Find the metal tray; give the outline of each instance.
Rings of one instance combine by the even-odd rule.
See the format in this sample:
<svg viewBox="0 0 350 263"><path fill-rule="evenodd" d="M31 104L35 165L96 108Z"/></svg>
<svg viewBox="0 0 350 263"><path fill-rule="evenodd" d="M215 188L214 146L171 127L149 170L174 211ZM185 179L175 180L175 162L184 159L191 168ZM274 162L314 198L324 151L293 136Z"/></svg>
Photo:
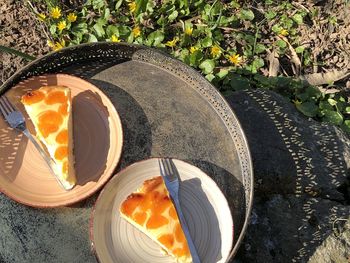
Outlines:
<svg viewBox="0 0 350 263"><path fill-rule="evenodd" d="M249 148L243 131L235 115L232 110L217 90L204 78L196 71L179 61L159 51L147 47L115 43L91 43L63 49L58 52L51 53L31 63L11 77L0 89L0 95L22 80L32 76L53 73L65 73L78 76L92 83L102 90L110 99L116 108L122 120L125 141L121 161L116 171L134 162L151 157L164 156L182 159L200 168L214 179L228 200L233 217L234 227L234 244L230 256L231 260L237 251L246 230L252 205L253 191L253 172ZM45 235L39 231L38 235L32 238L31 242L40 242L40 235ZM25 212L21 211L21 217L26 217Z"/></svg>

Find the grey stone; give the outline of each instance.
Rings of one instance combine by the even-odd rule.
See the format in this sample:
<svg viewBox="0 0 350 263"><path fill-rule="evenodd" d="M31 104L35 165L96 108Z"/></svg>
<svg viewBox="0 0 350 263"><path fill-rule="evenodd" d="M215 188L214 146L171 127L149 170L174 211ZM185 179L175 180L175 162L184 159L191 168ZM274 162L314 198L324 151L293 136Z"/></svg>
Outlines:
<svg viewBox="0 0 350 263"><path fill-rule="evenodd" d="M260 90L248 90L234 93L227 99L239 119L247 137L253 161L255 179L254 202L251 219L244 241L234 262L349 262L350 256L349 228L350 220L349 178L350 150L349 137L339 129L329 124L319 123L300 114L291 103L281 96L273 92Z"/></svg>

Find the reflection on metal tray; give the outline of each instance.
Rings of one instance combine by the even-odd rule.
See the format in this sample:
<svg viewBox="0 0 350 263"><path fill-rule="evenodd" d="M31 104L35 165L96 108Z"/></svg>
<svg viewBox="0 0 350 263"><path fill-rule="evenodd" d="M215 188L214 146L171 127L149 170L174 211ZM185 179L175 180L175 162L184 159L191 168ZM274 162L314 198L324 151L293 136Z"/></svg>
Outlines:
<svg viewBox="0 0 350 263"><path fill-rule="evenodd" d="M136 161L156 156L167 156L185 160L200 168L213 178L227 198L233 216L234 228L234 245L231 252L231 260L237 251L247 226L252 204L253 173L248 145L241 127L236 117L226 102L215 88L196 71L175 59L156 50L140 46L110 43L95 43L76 46L53 53L33 62L11 77L1 88L0 93L2 93L20 81L34 75L63 72L81 77L92 83L105 92L116 108L121 118L124 132L124 149L118 170Z"/></svg>

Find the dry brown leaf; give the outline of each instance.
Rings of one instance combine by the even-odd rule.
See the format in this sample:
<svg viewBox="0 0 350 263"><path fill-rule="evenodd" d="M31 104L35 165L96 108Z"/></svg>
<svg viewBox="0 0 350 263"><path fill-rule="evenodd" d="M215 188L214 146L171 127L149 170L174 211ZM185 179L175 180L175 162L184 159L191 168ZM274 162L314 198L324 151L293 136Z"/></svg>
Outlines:
<svg viewBox="0 0 350 263"><path fill-rule="evenodd" d="M269 68L269 74L268 72L269 77L273 77L277 76L278 73L280 69L280 65L278 57L278 53L275 51L272 52L268 51L267 50L268 54Z"/></svg>
<svg viewBox="0 0 350 263"><path fill-rule="evenodd" d="M318 73L308 74L298 77L302 80L303 80L307 81L310 85L318 85L329 84L342 79L350 75L350 71L348 70L344 70L340 71L334 70L336 71L332 71L325 73Z"/></svg>
<svg viewBox="0 0 350 263"><path fill-rule="evenodd" d="M299 75L301 66L301 62L299 57L292 45L289 43L288 39L284 36L279 36L281 39L287 43L290 53L290 58L291 62L295 65L295 72L293 72L297 75Z"/></svg>

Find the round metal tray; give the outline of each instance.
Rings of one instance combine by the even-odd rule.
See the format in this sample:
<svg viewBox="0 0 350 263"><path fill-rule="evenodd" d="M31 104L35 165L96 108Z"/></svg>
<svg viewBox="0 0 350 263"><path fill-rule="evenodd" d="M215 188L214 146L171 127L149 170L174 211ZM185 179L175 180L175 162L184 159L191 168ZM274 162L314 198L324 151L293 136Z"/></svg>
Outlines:
<svg viewBox="0 0 350 263"><path fill-rule="evenodd" d="M47 55L31 63L11 77L0 89L0 95L22 80L32 76L53 73L66 73L83 78L100 88L111 100L118 112L122 121L125 139L121 161L116 171L134 162L151 157L164 156L182 159L198 167L212 177L227 198L233 216L234 228L234 244L230 256L230 260L234 257L245 233L252 205L253 189L253 172L249 148L243 131L234 113L220 94L209 82L193 69L179 61L159 51L141 46L110 43L94 43L70 47ZM29 238L33 243L43 240L40 236L46 233L40 231L34 236ZM26 213L21 210L21 217L26 217Z"/></svg>

